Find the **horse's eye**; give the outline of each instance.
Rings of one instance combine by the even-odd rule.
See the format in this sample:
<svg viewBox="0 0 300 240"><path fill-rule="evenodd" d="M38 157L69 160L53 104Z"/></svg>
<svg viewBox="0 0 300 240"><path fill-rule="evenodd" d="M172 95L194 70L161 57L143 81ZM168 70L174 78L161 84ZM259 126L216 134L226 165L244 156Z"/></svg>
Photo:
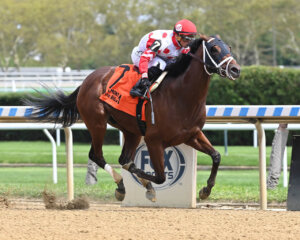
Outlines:
<svg viewBox="0 0 300 240"><path fill-rule="evenodd" d="M219 51L217 47L215 46L214 45L211 49L211 53L214 54L220 53L219 52Z"/></svg>

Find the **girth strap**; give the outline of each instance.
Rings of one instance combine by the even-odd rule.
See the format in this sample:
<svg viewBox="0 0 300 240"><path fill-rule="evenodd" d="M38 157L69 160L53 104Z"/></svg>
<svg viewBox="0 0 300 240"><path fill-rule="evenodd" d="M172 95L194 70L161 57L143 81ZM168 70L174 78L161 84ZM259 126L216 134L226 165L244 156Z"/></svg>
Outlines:
<svg viewBox="0 0 300 240"><path fill-rule="evenodd" d="M143 136L145 136L146 128L146 122L144 121L142 121L142 110L143 104L145 100L146 99L143 99L139 98L138 103L136 107L136 117L138 126Z"/></svg>

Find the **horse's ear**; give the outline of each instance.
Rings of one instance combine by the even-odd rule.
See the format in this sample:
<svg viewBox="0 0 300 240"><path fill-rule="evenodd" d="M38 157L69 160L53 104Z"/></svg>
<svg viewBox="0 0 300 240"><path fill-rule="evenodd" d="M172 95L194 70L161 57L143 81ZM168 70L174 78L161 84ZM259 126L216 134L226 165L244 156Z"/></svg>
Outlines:
<svg viewBox="0 0 300 240"><path fill-rule="evenodd" d="M199 34L200 38L204 40L205 41L207 41L211 38L203 34Z"/></svg>
<svg viewBox="0 0 300 240"><path fill-rule="evenodd" d="M219 34L216 34L211 36L212 38L216 38L221 39L221 38Z"/></svg>

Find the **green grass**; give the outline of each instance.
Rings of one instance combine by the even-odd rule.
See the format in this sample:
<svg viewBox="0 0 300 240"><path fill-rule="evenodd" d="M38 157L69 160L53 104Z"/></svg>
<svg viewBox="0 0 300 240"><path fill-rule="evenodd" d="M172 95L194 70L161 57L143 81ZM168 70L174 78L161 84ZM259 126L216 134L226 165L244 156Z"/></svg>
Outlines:
<svg viewBox="0 0 300 240"><path fill-rule="evenodd" d="M9 142L0 142L0 163L52 163L52 150L50 142L20 142L13 141ZM223 146L217 146L215 147L222 155L221 165L226 166L258 166L259 149L251 146L228 146L228 156L225 156ZM90 146L89 144L84 144L74 143L73 149L74 155L74 163L79 163L83 164L87 163ZM121 152L121 147L117 145L104 145L103 148L104 156L107 162L113 164L118 164L118 159ZM57 147L57 159L58 163L66 163L65 146L63 143L61 146ZM198 165L211 165L211 158L203 153L198 152ZM271 147L267 147L266 153L267 159L267 164L269 164L269 160L271 149ZM291 147L288 147L288 162L290 162L291 156Z"/></svg>
<svg viewBox="0 0 300 240"><path fill-rule="evenodd" d="M52 168L31 167L21 168L17 167L15 168L0 168L0 195L8 194L10 196L28 198L41 198L43 190L53 191L59 197L67 197L67 179L66 168L58 168L58 183L53 185L52 174ZM74 168L74 187L76 196L81 195L87 195L90 199L107 200L113 200L114 196L114 190L116 186L109 175L105 171L101 170L99 172L99 178L102 178L97 185L91 186L85 185L85 180L86 168Z"/></svg>
<svg viewBox="0 0 300 240"><path fill-rule="evenodd" d="M58 168L58 184L52 184L52 168L43 168L37 167L31 168L27 168L0 168L0 195L7 194L11 197L34 198L41 198L41 192L45 189L52 191L59 197L67 198L66 168ZM257 170L243 171L224 171L220 170L218 174L216 184L208 201L213 202L218 201L241 202L259 202L259 179ZM114 202L114 189L117 187L108 174L104 170L100 169L98 173L98 183L93 186L86 186L84 182L85 180L86 168L74 168L74 186L75 196L84 195L88 196L90 199L102 202ZM287 188L283 188L282 183L282 179L280 179L280 183L277 189L268 191L268 202L282 202L286 201L287 195ZM198 191L205 185L210 172L208 171L198 171L197 178L197 199L198 197Z"/></svg>
<svg viewBox="0 0 300 240"><path fill-rule="evenodd" d="M225 171L219 170L218 175L216 179L216 184L210 197L210 201L221 201L244 202L259 202L259 194L260 190L259 183L259 170ZM268 198L268 202L282 202L286 201L287 197L287 188L283 188L283 180L281 175L280 181L278 187L274 190L268 190L267 196ZM209 171L198 171L197 178L197 190L200 190L204 184L205 184L210 173Z"/></svg>
<svg viewBox="0 0 300 240"><path fill-rule="evenodd" d="M8 193L10 196L19 197L41 198L41 192L46 188L55 192L58 196L66 198L67 194L66 176L66 172L65 168L58 168L58 184L52 184L52 168L36 168L0 168L0 194ZM259 202L259 184L258 169L251 171L219 171L216 184L208 201L226 201L249 202ZM40 164L52 162L52 155L51 144L48 142L0 142L0 163L38 163ZM77 196L83 194L98 201L114 201L114 193L115 185L109 175L101 169L98 175L100 179L99 183L94 186L86 186L84 182L86 172L86 168L74 168L74 177L75 193ZM251 146L237 147L231 145L228 149L228 156L224 156L224 147L218 145L216 148L222 155L221 166L258 166L258 149ZM90 148L90 144L81 144L75 143L73 148L74 152L74 163L87 164L87 156ZM103 147L105 159L110 163L118 165L118 158L121 151L121 146L114 146L106 145ZM287 189L282 187L282 180L276 190L268 191L268 202L281 202L286 201L287 195ZM199 171L197 179L197 192L204 186L209 175L209 171ZM65 149L65 145L57 147L57 153L58 163L66 163ZM198 164L203 165L211 165L211 158L202 153L198 153ZM267 162L269 162L271 147L267 147ZM288 148L288 158L290 161L291 152L291 148Z"/></svg>
<svg viewBox="0 0 300 240"><path fill-rule="evenodd" d="M0 142L0 163L35 163L39 164L48 163L52 163L52 147L50 142L36 141L31 142L13 141L7 142ZM79 163L83 164L87 163L88 155L90 148L90 144L85 144L75 143L73 147L74 163ZM107 161L108 162L117 164L119 156L121 152L121 147L117 145L107 145L103 146L104 156ZM66 163L65 143L57 147L57 163Z"/></svg>

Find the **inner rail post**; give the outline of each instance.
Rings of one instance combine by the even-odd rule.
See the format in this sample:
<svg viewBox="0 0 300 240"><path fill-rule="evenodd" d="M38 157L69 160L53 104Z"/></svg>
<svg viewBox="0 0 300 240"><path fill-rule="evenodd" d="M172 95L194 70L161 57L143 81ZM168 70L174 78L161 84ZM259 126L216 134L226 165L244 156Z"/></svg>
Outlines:
<svg viewBox="0 0 300 240"><path fill-rule="evenodd" d="M255 123L256 128L258 133L259 151L259 168L260 188L260 206L261 210L266 210L267 208L267 202L266 173L266 143L265 132L260 121L258 119Z"/></svg>
<svg viewBox="0 0 300 240"><path fill-rule="evenodd" d="M68 201L70 201L74 199L74 189L73 170L73 141L72 132L70 127L69 127L64 128L64 129L66 140L66 146L67 164L67 181L68 197Z"/></svg>

